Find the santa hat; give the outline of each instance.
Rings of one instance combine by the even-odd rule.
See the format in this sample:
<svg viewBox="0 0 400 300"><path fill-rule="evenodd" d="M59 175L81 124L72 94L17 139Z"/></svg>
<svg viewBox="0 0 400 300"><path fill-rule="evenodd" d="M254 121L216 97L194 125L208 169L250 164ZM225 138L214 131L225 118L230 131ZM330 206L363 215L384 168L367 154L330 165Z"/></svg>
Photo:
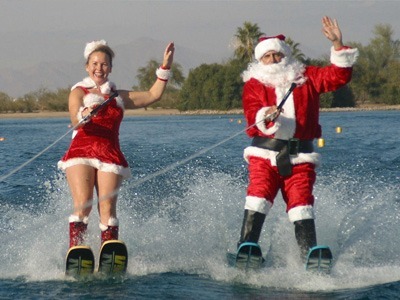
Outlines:
<svg viewBox="0 0 400 300"><path fill-rule="evenodd" d="M106 46L107 44L108 43L104 40L99 40L97 41L93 41L89 43L87 43L84 52L84 58L87 60L91 53L95 51L98 47L102 46Z"/></svg>
<svg viewBox="0 0 400 300"><path fill-rule="evenodd" d="M259 62L265 53L266 53L273 50L277 52L281 52L282 53L287 57L291 56L291 50L289 46L285 42L285 36L281 34L280 35L269 37L263 36L259 38L259 42L255 48L255 57Z"/></svg>

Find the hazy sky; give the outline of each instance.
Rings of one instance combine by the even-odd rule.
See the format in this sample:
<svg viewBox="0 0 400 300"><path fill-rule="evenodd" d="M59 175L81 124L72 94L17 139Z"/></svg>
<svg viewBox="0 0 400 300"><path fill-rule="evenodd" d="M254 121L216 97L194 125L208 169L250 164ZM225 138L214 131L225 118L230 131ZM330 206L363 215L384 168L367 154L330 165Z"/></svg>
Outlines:
<svg viewBox="0 0 400 300"><path fill-rule="evenodd" d="M394 31L394 38L399 40L400 30L400 1L365 0L353 1L302 1L298 0L286 1L282 0L276 1L224 1L166 0L162 1L108 0L0 0L0 68L8 67L17 69L48 61L76 61L82 58L83 49L86 42L96 39L106 39L111 46L129 43L140 37L148 37L163 41L175 41L177 48L176 58L179 62L179 45L203 52L216 54L222 59L231 57L233 50L229 45L237 29L246 21L257 23L262 31L270 35L282 33L300 44L300 48L308 57L317 58L328 52L330 44L321 33L321 19L324 14L337 18L342 29L345 41L356 41L366 45L373 36L373 27L378 24L390 24Z"/></svg>

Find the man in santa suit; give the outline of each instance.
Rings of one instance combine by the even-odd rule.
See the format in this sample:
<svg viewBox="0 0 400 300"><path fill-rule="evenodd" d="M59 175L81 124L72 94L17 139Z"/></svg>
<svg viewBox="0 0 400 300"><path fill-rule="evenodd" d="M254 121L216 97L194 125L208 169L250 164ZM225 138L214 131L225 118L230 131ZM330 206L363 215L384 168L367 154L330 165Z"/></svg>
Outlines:
<svg viewBox="0 0 400 300"><path fill-rule="evenodd" d="M296 238L303 259L310 248L317 245L313 207L314 203L313 188L316 177L315 168L319 162L319 154L313 150L313 139L321 137L321 127L319 123L319 94L334 91L351 81L352 67L358 55L358 50L343 45L341 31L336 20L323 16L322 23L322 32L332 43L330 60L331 64L325 67L306 66L295 59L283 35L261 38L255 49L256 62L251 63L242 75L245 83L243 90L243 107L248 126L247 133L253 140L251 145L244 150L244 158L248 162L249 178L242 229L238 247L245 242L257 243L260 235L265 218L269 211L279 190L282 194L289 219L294 225ZM281 110L277 108L287 92L294 83L296 87L287 98Z"/></svg>

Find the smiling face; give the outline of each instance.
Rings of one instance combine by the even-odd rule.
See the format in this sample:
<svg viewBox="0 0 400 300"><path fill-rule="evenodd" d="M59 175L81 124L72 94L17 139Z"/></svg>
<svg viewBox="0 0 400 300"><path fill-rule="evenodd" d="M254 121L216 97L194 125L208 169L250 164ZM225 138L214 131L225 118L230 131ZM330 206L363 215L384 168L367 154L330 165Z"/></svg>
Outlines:
<svg viewBox="0 0 400 300"><path fill-rule="evenodd" d="M90 78L99 86L100 86L108 80L108 76L111 72L112 68L111 61L110 57L105 53L100 51L93 51L90 55L86 64L86 70Z"/></svg>

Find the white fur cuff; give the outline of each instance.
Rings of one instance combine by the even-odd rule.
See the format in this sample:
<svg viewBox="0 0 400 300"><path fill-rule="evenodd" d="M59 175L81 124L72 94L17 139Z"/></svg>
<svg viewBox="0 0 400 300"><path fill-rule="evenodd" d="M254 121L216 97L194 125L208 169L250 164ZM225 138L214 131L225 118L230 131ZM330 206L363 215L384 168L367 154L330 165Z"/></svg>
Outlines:
<svg viewBox="0 0 400 300"><path fill-rule="evenodd" d="M88 224L88 217L86 216L83 218L78 217L80 216L74 215L70 215L69 217L69 221L70 223L77 222L83 222L84 224Z"/></svg>
<svg viewBox="0 0 400 300"><path fill-rule="evenodd" d="M275 121L273 126L269 128L266 127L265 114L268 110L271 107L263 107L257 112L256 116L256 120L255 120L257 128L264 134L267 135L271 135L275 133L279 128L280 127L278 122Z"/></svg>
<svg viewBox="0 0 400 300"><path fill-rule="evenodd" d="M90 118L89 118L86 120L84 120L84 118L82 114L83 111L89 108L82 106L81 106L78 111L77 116L77 120L78 118L79 123L85 124L89 122L90 120Z"/></svg>
<svg viewBox="0 0 400 300"><path fill-rule="evenodd" d="M109 224L105 225L101 223L99 223L99 228L102 230L100 231L104 231L108 229L108 226L119 226L119 220L120 219L116 218L111 217L108 221L108 223Z"/></svg>
<svg viewBox="0 0 400 300"><path fill-rule="evenodd" d="M160 67L156 71L157 78L163 81L168 81L171 75L171 70L169 69L164 69Z"/></svg>
<svg viewBox="0 0 400 300"><path fill-rule="evenodd" d="M349 48L341 50L336 51L332 45L331 50L331 55L330 59L331 63L339 67L345 68L352 67L358 58L359 52L357 48Z"/></svg>
<svg viewBox="0 0 400 300"><path fill-rule="evenodd" d="M312 206L310 205L307 205L303 206L298 206L293 208L288 211L288 215L290 222L294 223L295 222L300 220L313 219L314 219L314 211Z"/></svg>
<svg viewBox="0 0 400 300"><path fill-rule="evenodd" d="M269 211L272 206L272 203L268 201L264 198L261 198L253 196L247 196L246 199L245 205L245 209L258 212L263 214L267 215Z"/></svg>

